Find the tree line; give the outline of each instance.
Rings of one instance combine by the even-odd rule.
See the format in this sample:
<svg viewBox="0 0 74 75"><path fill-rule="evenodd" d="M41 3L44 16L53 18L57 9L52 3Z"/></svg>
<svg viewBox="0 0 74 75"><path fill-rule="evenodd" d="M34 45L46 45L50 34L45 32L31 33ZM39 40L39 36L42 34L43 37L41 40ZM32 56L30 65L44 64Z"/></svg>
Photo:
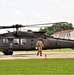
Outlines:
<svg viewBox="0 0 74 75"><path fill-rule="evenodd" d="M38 30L41 32L45 32L46 35L50 36L56 32L64 30L73 29L73 24L71 23L55 23L57 24L53 24L53 25L49 27L41 28Z"/></svg>

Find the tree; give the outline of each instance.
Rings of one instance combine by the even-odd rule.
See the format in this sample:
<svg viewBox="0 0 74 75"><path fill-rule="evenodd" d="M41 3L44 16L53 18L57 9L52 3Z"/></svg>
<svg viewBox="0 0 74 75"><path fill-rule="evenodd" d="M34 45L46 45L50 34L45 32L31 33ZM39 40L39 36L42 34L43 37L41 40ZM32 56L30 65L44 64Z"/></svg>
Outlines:
<svg viewBox="0 0 74 75"><path fill-rule="evenodd" d="M53 24L53 25L49 27L42 28L41 27L39 31L44 32L47 34L45 35L51 36L53 33L64 30L73 29L73 27L72 23L55 23L57 24Z"/></svg>

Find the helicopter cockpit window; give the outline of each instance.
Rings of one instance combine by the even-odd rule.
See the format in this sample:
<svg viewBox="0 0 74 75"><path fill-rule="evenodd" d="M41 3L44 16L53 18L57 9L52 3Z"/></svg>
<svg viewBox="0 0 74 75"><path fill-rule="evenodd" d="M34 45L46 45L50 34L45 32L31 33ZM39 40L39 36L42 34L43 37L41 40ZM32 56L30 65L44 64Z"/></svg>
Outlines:
<svg viewBox="0 0 74 75"><path fill-rule="evenodd" d="M17 45L19 44L19 39L14 39L14 44Z"/></svg>
<svg viewBox="0 0 74 75"><path fill-rule="evenodd" d="M21 39L21 44L24 45L26 44L26 39Z"/></svg>
<svg viewBox="0 0 74 75"><path fill-rule="evenodd" d="M3 43L8 43L8 39L3 39Z"/></svg>

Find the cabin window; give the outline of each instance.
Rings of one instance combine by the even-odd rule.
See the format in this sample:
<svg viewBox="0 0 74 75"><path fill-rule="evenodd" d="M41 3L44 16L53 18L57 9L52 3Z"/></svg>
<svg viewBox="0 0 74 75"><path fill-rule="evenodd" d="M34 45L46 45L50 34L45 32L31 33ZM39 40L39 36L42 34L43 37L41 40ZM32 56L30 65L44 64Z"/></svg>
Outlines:
<svg viewBox="0 0 74 75"><path fill-rule="evenodd" d="M33 41L34 41L34 39L30 40Z"/></svg>
<svg viewBox="0 0 74 75"><path fill-rule="evenodd" d="M3 39L3 43L8 43L8 39Z"/></svg>
<svg viewBox="0 0 74 75"><path fill-rule="evenodd" d="M6 43L5 40L6 39L3 39L3 43Z"/></svg>
<svg viewBox="0 0 74 75"><path fill-rule="evenodd" d="M26 39L21 39L21 45L25 45L26 43Z"/></svg>
<svg viewBox="0 0 74 75"><path fill-rule="evenodd" d="M19 44L19 39L14 39L14 44L17 45Z"/></svg>
<svg viewBox="0 0 74 75"><path fill-rule="evenodd" d="M6 43L9 43L8 40L9 39L6 39Z"/></svg>

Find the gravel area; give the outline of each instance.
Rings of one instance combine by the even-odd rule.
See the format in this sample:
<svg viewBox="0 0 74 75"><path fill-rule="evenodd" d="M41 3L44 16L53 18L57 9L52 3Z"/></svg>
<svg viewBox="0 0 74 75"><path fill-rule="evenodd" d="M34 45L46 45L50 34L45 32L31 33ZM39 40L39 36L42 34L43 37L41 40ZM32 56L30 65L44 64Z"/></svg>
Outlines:
<svg viewBox="0 0 74 75"><path fill-rule="evenodd" d="M37 56L36 53L38 52L17 52L19 53L15 53L12 55L6 55L0 54L0 60L4 60L13 59L45 59L58 58L74 58L74 52L43 52L43 55L41 56Z"/></svg>

